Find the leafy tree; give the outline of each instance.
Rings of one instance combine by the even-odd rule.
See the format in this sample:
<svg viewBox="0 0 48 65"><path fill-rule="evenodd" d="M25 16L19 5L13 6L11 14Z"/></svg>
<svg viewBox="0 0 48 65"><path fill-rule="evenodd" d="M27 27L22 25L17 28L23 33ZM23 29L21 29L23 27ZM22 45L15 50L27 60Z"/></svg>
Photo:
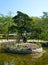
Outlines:
<svg viewBox="0 0 48 65"><path fill-rule="evenodd" d="M18 38L20 42L20 35L22 38L24 33L26 37L28 31L29 32L31 29L31 21L32 19L26 14L19 11L17 11L17 15L13 17L14 22L16 25L17 32L19 36Z"/></svg>
<svg viewBox="0 0 48 65"><path fill-rule="evenodd" d="M1 27L2 31L2 35L3 33L6 37L7 35L7 40L10 32L10 28L13 24L12 16L10 16L10 14L5 16L1 15L0 18L0 22L2 29Z"/></svg>
<svg viewBox="0 0 48 65"><path fill-rule="evenodd" d="M46 18L48 17L48 12L43 12L43 16L41 17Z"/></svg>

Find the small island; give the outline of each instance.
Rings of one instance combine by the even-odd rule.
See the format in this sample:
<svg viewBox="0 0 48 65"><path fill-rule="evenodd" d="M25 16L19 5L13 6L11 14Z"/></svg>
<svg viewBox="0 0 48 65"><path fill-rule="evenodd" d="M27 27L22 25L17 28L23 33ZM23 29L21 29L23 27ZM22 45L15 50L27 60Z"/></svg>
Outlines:
<svg viewBox="0 0 48 65"><path fill-rule="evenodd" d="M31 54L36 53L42 53L43 51L43 49L40 43L33 43L35 42L31 43L30 42L22 43L24 42L20 43L16 43L16 45L13 40L12 43L8 40L7 42L5 41L4 40L5 43L0 45L2 50L5 50L3 51L7 53L20 54L29 54L33 53Z"/></svg>

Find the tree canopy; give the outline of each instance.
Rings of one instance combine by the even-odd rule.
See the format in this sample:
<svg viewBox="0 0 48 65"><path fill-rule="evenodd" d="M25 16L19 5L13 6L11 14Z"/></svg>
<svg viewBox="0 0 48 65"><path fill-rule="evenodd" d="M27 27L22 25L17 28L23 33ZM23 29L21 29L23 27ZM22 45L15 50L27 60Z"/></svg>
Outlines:
<svg viewBox="0 0 48 65"><path fill-rule="evenodd" d="M7 14L9 15L6 15L0 14L0 34L6 34L4 35L9 34L14 34L14 33L18 35L18 37L23 38L23 36L27 36L28 39L37 39L48 40L48 12L43 12L43 16L40 17L30 16L22 12L18 11L17 10L17 14L14 16ZM28 34L29 32L29 36Z"/></svg>

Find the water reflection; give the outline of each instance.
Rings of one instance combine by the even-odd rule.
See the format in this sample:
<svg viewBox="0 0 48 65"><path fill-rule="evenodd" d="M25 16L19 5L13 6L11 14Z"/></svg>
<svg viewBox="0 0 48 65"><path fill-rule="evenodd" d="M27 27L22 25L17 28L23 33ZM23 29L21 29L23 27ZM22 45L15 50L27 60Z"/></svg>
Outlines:
<svg viewBox="0 0 48 65"><path fill-rule="evenodd" d="M15 65L13 60L12 60L9 62L5 61L4 64L5 65Z"/></svg>
<svg viewBox="0 0 48 65"><path fill-rule="evenodd" d="M31 54L34 56L31 58L38 58L42 56L44 54L42 53L38 53L34 54Z"/></svg>
<svg viewBox="0 0 48 65"><path fill-rule="evenodd" d="M4 64L5 65L14 65L18 64L25 65L26 62L31 61L36 61L36 59L37 59L43 55L43 53L38 53L34 54L24 55L17 55L17 58L15 55L14 57L10 59L11 58L7 59L7 62L5 59ZM28 58L28 56L29 56L29 57ZM10 61L9 62L9 60L10 60Z"/></svg>
<svg viewBox="0 0 48 65"><path fill-rule="evenodd" d="M32 54L32 59L30 60L35 61L37 61L35 60L39 58L44 54L42 53L35 53L37 54Z"/></svg>
<svg viewBox="0 0 48 65"><path fill-rule="evenodd" d="M4 65L8 65L8 62L4 62Z"/></svg>

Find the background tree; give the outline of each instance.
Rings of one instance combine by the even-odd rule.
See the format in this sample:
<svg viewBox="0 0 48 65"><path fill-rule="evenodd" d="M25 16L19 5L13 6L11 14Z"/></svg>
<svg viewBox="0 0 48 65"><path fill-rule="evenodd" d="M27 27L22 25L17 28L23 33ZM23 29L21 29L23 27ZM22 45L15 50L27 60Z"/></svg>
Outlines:
<svg viewBox="0 0 48 65"><path fill-rule="evenodd" d="M13 33L17 34L18 38L18 41L20 41L20 39L26 40L25 41L26 43L27 38L30 39L35 39L48 40L48 12L43 12L43 16L41 17L32 17L34 16L31 17L26 14L19 11L18 11L16 16L13 17L11 14L11 12L7 15L0 14L0 34L4 34L8 40L9 33L10 34L15 34ZM30 33L29 35L27 34Z"/></svg>

